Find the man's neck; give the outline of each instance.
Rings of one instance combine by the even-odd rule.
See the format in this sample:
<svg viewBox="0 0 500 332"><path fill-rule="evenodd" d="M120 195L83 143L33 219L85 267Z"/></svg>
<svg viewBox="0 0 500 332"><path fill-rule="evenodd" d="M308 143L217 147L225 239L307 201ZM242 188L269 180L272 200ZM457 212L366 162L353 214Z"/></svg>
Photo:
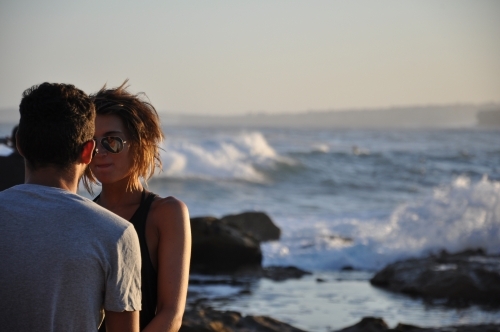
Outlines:
<svg viewBox="0 0 500 332"><path fill-rule="evenodd" d="M30 184L34 184L63 189L76 194L77 193L79 177L79 171L77 166L71 166L67 169L62 169L57 167L51 166L47 166L34 170L30 170L27 166L25 172L26 174L25 179L25 183Z"/></svg>

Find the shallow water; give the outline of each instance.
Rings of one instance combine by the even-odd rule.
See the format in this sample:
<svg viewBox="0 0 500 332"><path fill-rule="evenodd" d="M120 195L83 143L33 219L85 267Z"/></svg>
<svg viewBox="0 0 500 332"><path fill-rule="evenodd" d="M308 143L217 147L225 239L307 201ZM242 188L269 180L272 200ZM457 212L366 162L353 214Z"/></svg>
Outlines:
<svg viewBox="0 0 500 332"><path fill-rule="evenodd" d="M373 274L366 272L321 272L301 278L278 282L265 279L248 281L239 286L219 285L190 286L190 299L205 297L212 307L222 310L232 310L240 312L244 315L266 315L308 331L322 332L340 329L354 324L367 316L382 317L390 327L395 327L399 322L424 327L467 324L494 323L500 324L500 311L482 309L476 306L464 309L453 309L437 304L427 304L420 300L382 290L371 286L368 280ZM199 275L192 278L207 278ZM316 280L322 279L323 283Z"/></svg>

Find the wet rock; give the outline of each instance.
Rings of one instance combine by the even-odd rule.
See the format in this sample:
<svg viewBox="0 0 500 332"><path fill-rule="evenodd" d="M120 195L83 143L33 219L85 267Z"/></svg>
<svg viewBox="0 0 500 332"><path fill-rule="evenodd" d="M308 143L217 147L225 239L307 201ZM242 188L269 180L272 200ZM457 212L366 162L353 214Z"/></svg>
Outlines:
<svg viewBox="0 0 500 332"><path fill-rule="evenodd" d="M298 268L293 266L270 266L263 269L263 277L266 278L271 279L275 281L281 281L289 279L299 279L306 275L310 275L313 273Z"/></svg>
<svg viewBox="0 0 500 332"><path fill-rule="evenodd" d="M191 271L205 273L214 273L228 271L234 271L244 266L261 266L262 258L262 254L259 241L238 228L222 223L219 219L212 217L202 217L198 218L191 218L192 245L191 264Z"/></svg>
<svg viewBox="0 0 500 332"><path fill-rule="evenodd" d="M193 274L189 280L189 285L212 285L221 284L233 286L243 286L253 279L262 278L270 279L274 281L282 281L290 279L299 279L306 275L311 275L312 273L293 266L280 266L258 267L248 267L248 266L229 273L221 273L216 275L211 278L206 278L206 275L202 277L199 277Z"/></svg>
<svg viewBox="0 0 500 332"><path fill-rule="evenodd" d="M431 302L444 299L445 304L452 306L467 306L473 304L500 306L500 256L488 256L481 250L470 250L456 254L449 254L443 251L440 255L417 259L411 259L394 263L389 265L379 272L370 280L371 284L392 291L420 297Z"/></svg>
<svg viewBox="0 0 500 332"><path fill-rule="evenodd" d="M257 241L262 242L276 240L280 240L281 231L279 227L277 227L268 215L262 212L245 212L240 214L228 215L221 218L221 223L233 227L237 228L256 239Z"/></svg>
<svg viewBox="0 0 500 332"><path fill-rule="evenodd" d="M290 279L299 279L306 275L311 275L312 273L293 266L268 266L268 267L248 269L242 269L236 272L234 275L237 278L245 277L264 278L270 279L274 281L282 281Z"/></svg>
<svg viewBox="0 0 500 332"><path fill-rule="evenodd" d="M240 313L235 311L220 311L207 307L197 306L186 310L180 332L273 332L277 331L288 332L305 332L305 331L288 324L267 316L244 316ZM389 328L388 324L381 318L375 317L365 317L359 322L349 327L331 332L500 332L500 324L459 325L438 327L422 327L400 323L394 328Z"/></svg>
<svg viewBox="0 0 500 332"><path fill-rule="evenodd" d="M354 242L352 238L343 236L335 235L322 235L321 237L325 240L329 242L330 244L345 245L350 245Z"/></svg>
<svg viewBox="0 0 500 332"><path fill-rule="evenodd" d="M243 316L241 313L233 311L220 311L209 308L193 308L186 311L183 318L182 326L179 332L268 332L280 331L285 332L305 332L302 330L294 327L290 325L267 316Z"/></svg>
<svg viewBox="0 0 500 332"><path fill-rule="evenodd" d="M383 319L375 317L365 317L358 323L350 327L345 328L337 331L340 332L369 332L390 331L388 326Z"/></svg>
<svg viewBox="0 0 500 332"><path fill-rule="evenodd" d="M500 325L496 324L465 325L456 326L434 327L423 328L421 327L405 324L399 324L393 329L389 328L385 321L381 318L373 317L365 317L358 323L352 326L336 331L337 332L500 332Z"/></svg>
<svg viewBox="0 0 500 332"><path fill-rule="evenodd" d="M355 270L354 267L347 265L348 266L343 266L341 269L341 271L353 271Z"/></svg>
<svg viewBox="0 0 500 332"><path fill-rule="evenodd" d="M264 212L245 212L240 214L230 215L225 216L221 219L213 217L205 217L191 218L192 245L191 268L192 272L209 273L222 273L235 271L243 267L259 268L261 266L262 254L260 247L260 242L274 240L278 240L280 236L280 230Z"/></svg>

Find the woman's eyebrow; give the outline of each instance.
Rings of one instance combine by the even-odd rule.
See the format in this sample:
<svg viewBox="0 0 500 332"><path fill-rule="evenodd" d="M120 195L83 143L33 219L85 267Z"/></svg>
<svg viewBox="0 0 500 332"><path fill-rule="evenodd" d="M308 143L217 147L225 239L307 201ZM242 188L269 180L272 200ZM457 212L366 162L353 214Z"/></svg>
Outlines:
<svg viewBox="0 0 500 332"><path fill-rule="evenodd" d="M123 132L119 131L107 131L109 132L105 132L102 137L110 136L118 134L123 134Z"/></svg>

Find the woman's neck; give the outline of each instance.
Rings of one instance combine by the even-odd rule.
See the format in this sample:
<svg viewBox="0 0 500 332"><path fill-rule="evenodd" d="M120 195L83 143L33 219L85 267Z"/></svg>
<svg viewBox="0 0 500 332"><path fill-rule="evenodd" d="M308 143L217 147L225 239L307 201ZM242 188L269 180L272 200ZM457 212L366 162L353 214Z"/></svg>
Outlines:
<svg viewBox="0 0 500 332"><path fill-rule="evenodd" d="M100 196L98 200L98 204L108 209L113 210L117 208L140 203L142 195L143 188L141 183L137 179L136 185L131 188L127 189L129 179L126 178L119 181L113 183L107 184L102 184L102 190Z"/></svg>

